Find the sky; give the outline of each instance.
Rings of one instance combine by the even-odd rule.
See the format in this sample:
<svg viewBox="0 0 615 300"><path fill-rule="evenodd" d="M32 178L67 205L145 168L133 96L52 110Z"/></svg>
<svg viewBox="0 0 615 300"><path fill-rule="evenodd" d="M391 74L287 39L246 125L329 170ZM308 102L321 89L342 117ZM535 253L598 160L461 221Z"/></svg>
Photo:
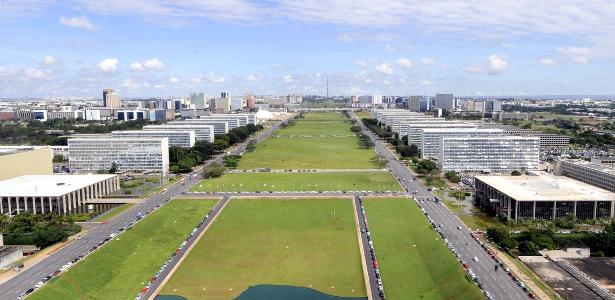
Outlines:
<svg viewBox="0 0 615 300"><path fill-rule="evenodd" d="M470 0L466 1L372 0L182 0L0 0L0 97L100 96L103 88L114 88L124 97L186 96L193 92L204 92L214 96L225 90L236 96L250 94L325 94L328 76L331 95L431 95L448 92L461 96L512 95L615 95L615 1L586 1Z"/></svg>

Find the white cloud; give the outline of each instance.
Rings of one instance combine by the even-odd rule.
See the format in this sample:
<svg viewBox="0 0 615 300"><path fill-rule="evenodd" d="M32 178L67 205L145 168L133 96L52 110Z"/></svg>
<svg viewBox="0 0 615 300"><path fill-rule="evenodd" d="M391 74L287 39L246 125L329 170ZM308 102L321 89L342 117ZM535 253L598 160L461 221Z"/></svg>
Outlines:
<svg viewBox="0 0 615 300"><path fill-rule="evenodd" d="M138 71L159 70L163 70L164 68L164 64L157 58L151 58L153 59L149 59L142 62L136 62L132 63L129 67L129 70L134 71Z"/></svg>
<svg viewBox="0 0 615 300"><path fill-rule="evenodd" d="M589 61L589 55L591 54L591 50L586 47L576 47L561 47L557 49L557 53L575 63L583 64L587 64Z"/></svg>
<svg viewBox="0 0 615 300"><path fill-rule="evenodd" d="M131 89L136 89L140 87L139 83L134 79L132 78L126 78L122 81L122 85L124 88Z"/></svg>
<svg viewBox="0 0 615 300"><path fill-rule="evenodd" d="M472 66L465 68L465 72L472 73L481 73L482 71L481 67L479 66Z"/></svg>
<svg viewBox="0 0 615 300"><path fill-rule="evenodd" d="M355 60L354 63L363 68L366 68L367 66L367 62L360 60Z"/></svg>
<svg viewBox="0 0 615 300"><path fill-rule="evenodd" d="M75 17L69 18L65 17L61 17L59 21L61 25L72 27L84 29L89 30L94 30L94 26L91 22L87 16L83 16L79 17Z"/></svg>
<svg viewBox="0 0 615 300"><path fill-rule="evenodd" d="M396 49L391 45L390 44L386 44L384 48L385 50L386 51L390 53L395 52Z"/></svg>
<svg viewBox="0 0 615 300"><path fill-rule="evenodd" d="M391 65L386 63L376 64L375 68L377 72L387 75L392 75L394 71Z"/></svg>
<svg viewBox="0 0 615 300"><path fill-rule="evenodd" d="M28 68L24 70L26 77L33 79L43 79L47 77L45 73L43 71L36 69L32 68Z"/></svg>
<svg viewBox="0 0 615 300"><path fill-rule="evenodd" d="M431 80L427 79L426 79L419 81L419 85L428 86L434 85L434 84Z"/></svg>
<svg viewBox="0 0 615 300"><path fill-rule="evenodd" d="M54 56L48 55L43 58L43 64L46 65L53 65L57 63L57 59Z"/></svg>
<svg viewBox="0 0 615 300"><path fill-rule="evenodd" d="M198 84L202 83L202 77L198 76L200 77L191 78L190 82L193 84Z"/></svg>
<svg viewBox="0 0 615 300"><path fill-rule="evenodd" d="M180 79L176 77L172 76L171 77L170 76L168 80L169 82L170 83L179 83L180 81Z"/></svg>
<svg viewBox="0 0 615 300"><path fill-rule="evenodd" d="M292 76L290 75L286 75L282 77L282 82L287 84L290 83L294 82L294 80Z"/></svg>
<svg viewBox="0 0 615 300"><path fill-rule="evenodd" d="M407 69L409 69L413 67L413 63L411 60L404 58L400 58L395 62L401 67Z"/></svg>
<svg viewBox="0 0 615 300"><path fill-rule="evenodd" d="M264 78L260 75L254 74L250 74L246 76L246 80L251 81L258 81L263 79Z"/></svg>
<svg viewBox="0 0 615 300"><path fill-rule="evenodd" d="M557 61L554 59L549 57L545 57L539 61L540 64L545 65L553 65L557 64Z"/></svg>
<svg viewBox="0 0 615 300"><path fill-rule="evenodd" d="M421 62L426 65L430 65L436 62L435 61L435 60L431 58L423 58L422 57Z"/></svg>
<svg viewBox="0 0 615 300"><path fill-rule="evenodd" d="M508 66L508 61L505 59L494 54L488 56L485 62L487 73L491 75L499 75L503 73L507 70Z"/></svg>
<svg viewBox="0 0 615 300"><path fill-rule="evenodd" d="M117 69L119 64L119 60L115 58L106 58L98 63L98 69L103 72L115 72Z"/></svg>
<svg viewBox="0 0 615 300"><path fill-rule="evenodd" d="M355 41L356 40L354 36L352 34L348 33L343 33L339 35L338 34L337 38L339 41L347 43L351 43Z"/></svg>

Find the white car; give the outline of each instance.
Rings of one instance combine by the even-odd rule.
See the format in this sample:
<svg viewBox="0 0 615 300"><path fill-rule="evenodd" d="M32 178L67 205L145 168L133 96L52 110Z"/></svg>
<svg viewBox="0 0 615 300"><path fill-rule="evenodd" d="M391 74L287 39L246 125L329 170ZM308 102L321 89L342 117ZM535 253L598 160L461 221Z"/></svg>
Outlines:
<svg viewBox="0 0 615 300"><path fill-rule="evenodd" d="M44 284L42 281L39 281L39 282L35 284L34 288L36 289L40 287Z"/></svg>
<svg viewBox="0 0 615 300"><path fill-rule="evenodd" d="M478 258L475 256L473 259L473 261L478 262Z"/></svg>

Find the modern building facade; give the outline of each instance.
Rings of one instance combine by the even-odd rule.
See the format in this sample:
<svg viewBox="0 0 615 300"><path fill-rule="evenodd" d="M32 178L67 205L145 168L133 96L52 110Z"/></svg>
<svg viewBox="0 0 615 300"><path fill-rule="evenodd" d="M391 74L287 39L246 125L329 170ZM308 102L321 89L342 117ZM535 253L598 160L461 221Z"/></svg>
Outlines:
<svg viewBox="0 0 615 300"><path fill-rule="evenodd" d="M76 213L83 213L87 211L86 203L104 196L120 189L119 177L115 175L90 174L88 175L28 175L0 181L0 214L15 215L24 212L30 212L36 214L42 214L50 212L66 215Z"/></svg>
<svg viewBox="0 0 615 300"><path fill-rule="evenodd" d="M53 153L51 148L42 146L0 146L0 180L4 180L25 175L49 175L53 174L53 167L52 163L53 157Z"/></svg>
<svg viewBox="0 0 615 300"><path fill-rule="evenodd" d="M556 165L553 174L566 176L598 187L615 193L615 169L601 164L589 162L581 160L561 160L556 162Z"/></svg>
<svg viewBox="0 0 615 300"><path fill-rule="evenodd" d="M421 142L422 129L431 128L474 128L474 129L478 128L475 124L469 123L460 122L444 121L431 121L429 122L417 123L413 123L405 125L400 126L400 136L406 135L408 138L408 145L415 145L420 146Z"/></svg>
<svg viewBox="0 0 615 300"><path fill-rule="evenodd" d="M221 114L217 115L213 115L201 116L197 119L201 120L214 121L219 121L228 122L229 124L229 130L233 129L237 127L244 126L248 124L248 117L237 114Z"/></svg>
<svg viewBox="0 0 615 300"><path fill-rule="evenodd" d="M539 137L496 136L484 137L473 136L469 137L444 137L440 139L439 154L438 164L443 171L453 171L462 172L466 171L475 172L495 172L499 173L504 172L509 173L514 170L520 171L525 170L529 171L538 170L540 149L539 141Z"/></svg>
<svg viewBox="0 0 615 300"><path fill-rule="evenodd" d="M440 152L440 139L446 137L464 137L487 136L502 136L502 129L488 129L466 128L422 128L420 131L420 140L419 147L421 151L421 158L425 159L430 158L438 159Z"/></svg>
<svg viewBox="0 0 615 300"><path fill-rule="evenodd" d="M208 98L206 94L204 93L192 93L190 96L190 101L193 106L197 109L204 109L208 107Z"/></svg>
<svg viewBox="0 0 615 300"><path fill-rule="evenodd" d="M166 124L173 125L214 125L214 134L224 134L228 133L229 127L229 123L233 124L233 126L238 126L238 120L226 121L213 121L202 119L191 119L181 120L169 122Z"/></svg>
<svg viewBox="0 0 615 300"><path fill-rule="evenodd" d="M118 95L114 89L104 89L103 92L103 106L107 108L117 108L121 107L121 100L119 94Z"/></svg>
<svg viewBox="0 0 615 300"><path fill-rule="evenodd" d="M169 146L173 146L189 148L194 146L196 139L194 130L150 130L126 130L122 131L112 131L112 137L131 138L129 137L142 138L168 138Z"/></svg>
<svg viewBox="0 0 615 300"><path fill-rule="evenodd" d="M543 175L539 176L475 176L475 199L481 208L498 216L508 219L556 219L572 215L579 219L613 218L615 213L615 193L563 176L552 176Z"/></svg>
<svg viewBox="0 0 615 300"><path fill-rule="evenodd" d="M436 94L436 100L435 98L436 103L435 107L447 110L452 110L456 108L455 101L453 95L454 94Z"/></svg>
<svg viewBox="0 0 615 300"><path fill-rule="evenodd" d="M72 173L82 174L89 173L95 173L101 170L109 170L115 164L117 168L118 172L142 172L165 173L169 173L169 143L168 138L142 138L128 137L124 138L114 137L103 137L99 138L68 138L69 154L69 167Z"/></svg>
<svg viewBox="0 0 615 300"><path fill-rule="evenodd" d="M179 123L174 123L170 122L170 123L159 125L147 125L143 127L143 131L194 131L196 141L202 141L213 142L215 136L214 129L214 125L201 124Z"/></svg>

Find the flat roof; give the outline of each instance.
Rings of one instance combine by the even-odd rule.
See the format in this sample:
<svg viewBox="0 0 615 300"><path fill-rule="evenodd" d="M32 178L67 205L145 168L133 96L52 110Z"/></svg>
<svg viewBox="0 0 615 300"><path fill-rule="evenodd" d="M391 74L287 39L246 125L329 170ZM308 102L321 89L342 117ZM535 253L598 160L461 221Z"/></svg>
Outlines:
<svg viewBox="0 0 615 300"><path fill-rule="evenodd" d="M0 146L0 155L5 155L17 153L30 151L45 148L44 146Z"/></svg>
<svg viewBox="0 0 615 300"><path fill-rule="evenodd" d="M563 160L566 162L585 167L598 171L612 175L615 175L615 169L603 165L599 163L594 163L581 160L573 160L567 159L569 160Z"/></svg>
<svg viewBox="0 0 615 300"><path fill-rule="evenodd" d="M615 201L615 193L563 176L540 175L538 176L476 176L477 179L518 201Z"/></svg>
<svg viewBox="0 0 615 300"><path fill-rule="evenodd" d="M471 133L475 132L486 133L503 133L503 129L491 128L480 128L468 127L470 128L462 127L447 127L443 128L437 127L432 128L430 127L431 128L426 128L420 129L424 132L430 133L431 132L463 132L463 133L467 132Z"/></svg>
<svg viewBox="0 0 615 300"><path fill-rule="evenodd" d="M86 175L25 175L2 181L0 181L0 197L58 197L101 181L118 176L110 174L88 174Z"/></svg>

